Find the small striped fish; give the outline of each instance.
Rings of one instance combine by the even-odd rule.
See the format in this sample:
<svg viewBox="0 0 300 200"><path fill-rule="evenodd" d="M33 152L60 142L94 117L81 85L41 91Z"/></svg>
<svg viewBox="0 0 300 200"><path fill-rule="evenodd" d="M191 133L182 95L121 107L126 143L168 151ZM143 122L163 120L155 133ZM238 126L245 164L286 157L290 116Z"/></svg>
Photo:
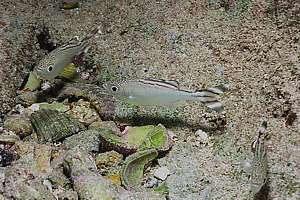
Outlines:
<svg viewBox="0 0 300 200"><path fill-rule="evenodd" d="M255 195L260 192L261 188L266 184L267 180L267 175L268 169L267 162L266 149L264 145L264 141L266 133L267 123L265 120L259 130L259 135L257 139L252 143L252 150L254 154L253 160L251 166L250 185L251 195Z"/></svg>
<svg viewBox="0 0 300 200"><path fill-rule="evenodd" d="M78 41L78 39L73 38L67 43L57 48L44 57L37 65L34 69L33 72L36 76L43 80L52 80L60 74L64 69L64 67L71 63L73 59L75 56L80 54L85 51L88 47L89 45L89 41L95 34L99 32L99 28L96 28L93 30L85 37L82 40Z"/></svg>
<svg viewBox="0 0 300 200"><path fill-rule="evenodd" d="M116 97L131 103L138 105L148 106L157 105L164 106L173 105L181 101L200 101L206 106L214 110L218 111L222 111L223 107L221 103L217 100L218 95L222 94L229 88L223 87L216 87L194 92L179 89L179 85L177 81L170 80L152 79L138 79L115 83L105 83L103 86L108 93Z"/></svg>

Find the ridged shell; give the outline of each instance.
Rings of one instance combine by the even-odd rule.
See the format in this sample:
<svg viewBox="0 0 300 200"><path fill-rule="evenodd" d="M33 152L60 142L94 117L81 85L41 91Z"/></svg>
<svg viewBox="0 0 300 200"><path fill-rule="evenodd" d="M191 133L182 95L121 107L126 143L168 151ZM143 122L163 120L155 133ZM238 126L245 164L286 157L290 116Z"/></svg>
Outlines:
<svg viewBox="0 0 300 200"><path fill-rule="evenodd" d="M64 138L77 133L80 131L85 130L85 126L82 124L77 120L73 118L69 115L55 110L49 110L43 109L33 113L30 118L33 126L37 134L38 139L42 142L55 142L60 140Z"/></svg>
<svg viewBox="0 0 300 200"><path fill-rule="evenodd" d="M128 189L132 188L136 188L140 186L145 166L153 160L158 156L158 152L154 149L148 149L150 150L141 151L137 152L134 154L126 158L124 165L122 169L122 174L121 176L123 185Z"/></svg>

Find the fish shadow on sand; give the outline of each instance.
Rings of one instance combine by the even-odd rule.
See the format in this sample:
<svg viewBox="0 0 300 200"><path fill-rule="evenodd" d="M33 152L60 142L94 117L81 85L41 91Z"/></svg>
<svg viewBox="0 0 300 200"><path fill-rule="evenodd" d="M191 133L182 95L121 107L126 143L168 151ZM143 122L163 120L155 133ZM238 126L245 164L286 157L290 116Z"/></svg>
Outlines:
<svg viewBox="0 0 300 200"><path fill-rule="evenodd" d="M270 196L269 195L270 190L269 181L267 181L258 193L254 195L254 196L253 200L271 200Z"/></svg>

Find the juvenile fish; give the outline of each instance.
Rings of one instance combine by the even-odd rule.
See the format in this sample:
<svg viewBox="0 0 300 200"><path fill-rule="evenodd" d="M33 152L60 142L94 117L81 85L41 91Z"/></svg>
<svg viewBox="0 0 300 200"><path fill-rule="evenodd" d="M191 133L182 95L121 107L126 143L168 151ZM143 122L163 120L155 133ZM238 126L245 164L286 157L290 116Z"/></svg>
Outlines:
<svg viewBox="0 0 300 200"><path fill-rule="evenodd" d="M80 54L85 51L88 47L89 45L89 40L100 30L97 28L93 29L88 35L81 40L77 41L79 40L74 38L67 43L57 48L52 51L41 60L34 69L33 72L37 77L43 80L52 80L60 74L64 69L64 67L71 63L73 59L75 56Z"/></svg>
<svg viewBox="0 0 300 200"><path fill-rule="evenodd" d="M267 122L263 122L263 123L259 131L259 133L258 137L252 144L252 150L254 154L253 160L251 165L250 186L250 190L252 194L253 195L254 195L260 192L261 188L266 184L267 180L267 175L268 169L267 160L266 149L264 143L265 136L266 134Z"/></svg>
<svg viewBox="0 0 300 200"><path fill-rule="evenodd" d="M222 94L229 88L223 87L219 87L211 88L204 90L193 92L179 89L177 81L170 80L152 79L140 79L136 80L130 80L122 82L114 83L105 83L103 86L108 93L120 99L133 104L147 106L151 106L155 105L166 106L173 105L181 101L200 101L206 106L214 110L219 111L223 110L223 106L217 99L218 95Z"/></svg>

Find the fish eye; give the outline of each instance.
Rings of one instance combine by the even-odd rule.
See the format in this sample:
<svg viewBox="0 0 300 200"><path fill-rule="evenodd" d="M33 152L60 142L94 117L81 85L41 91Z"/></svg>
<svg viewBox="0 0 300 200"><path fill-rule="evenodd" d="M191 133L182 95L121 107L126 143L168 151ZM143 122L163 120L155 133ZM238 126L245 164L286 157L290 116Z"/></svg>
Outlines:
<svg viewBox="0 0 300 200"><path fill-rule="evenodd" d="M111 90L115 92L118 90L118 87L114 86L113 87L112 85Z"/></svg>
<svg viewBox="0 0 300 200"><path fill-rule="evenodd" d="M53 69L53 65L51 65L48 67L48 71L51 72Z"/></svg>

